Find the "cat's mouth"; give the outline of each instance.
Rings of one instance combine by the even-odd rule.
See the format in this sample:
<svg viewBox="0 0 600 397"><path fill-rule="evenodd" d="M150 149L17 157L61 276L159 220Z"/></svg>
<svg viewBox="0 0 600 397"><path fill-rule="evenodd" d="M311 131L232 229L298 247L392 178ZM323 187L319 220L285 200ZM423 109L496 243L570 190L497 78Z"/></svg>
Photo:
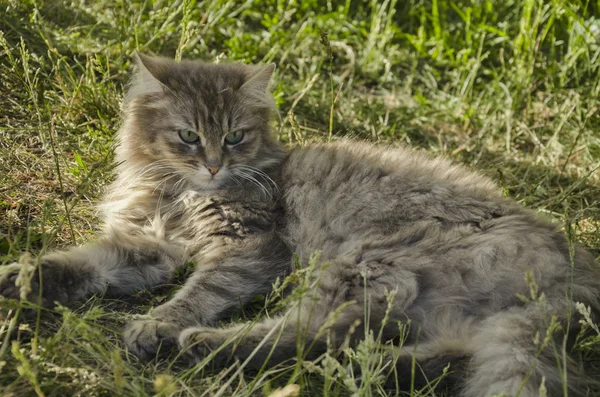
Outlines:
<svg viewBox="0 0 600 397"><path fill-rule="evenodd" d="M209 190L217 188L221 186L223 182L227 177L228 172L224 167L219 169L218 172L210 172L205 168L203 167L196 172L191 178L189 178L195 187L204 190Z"/></svg>

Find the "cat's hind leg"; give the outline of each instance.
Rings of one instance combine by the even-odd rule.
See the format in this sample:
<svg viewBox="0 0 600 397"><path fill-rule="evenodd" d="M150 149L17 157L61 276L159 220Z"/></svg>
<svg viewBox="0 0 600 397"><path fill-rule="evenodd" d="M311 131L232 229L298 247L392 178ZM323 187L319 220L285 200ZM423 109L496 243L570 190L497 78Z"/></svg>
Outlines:
<svg viewBox="0 0 600 397"><path fill-rule="evenodd" d="M470 357L470 351L462 346L434 346L432 349L429 343L418 347L408 346L404 347L398 357L388 357L394 367L387 377L385 384L385 389L397 392L408 392L412 390L426 391L425 396L430 391L451 393L442 395L456 395L456 391L464 377Z"/></svg>

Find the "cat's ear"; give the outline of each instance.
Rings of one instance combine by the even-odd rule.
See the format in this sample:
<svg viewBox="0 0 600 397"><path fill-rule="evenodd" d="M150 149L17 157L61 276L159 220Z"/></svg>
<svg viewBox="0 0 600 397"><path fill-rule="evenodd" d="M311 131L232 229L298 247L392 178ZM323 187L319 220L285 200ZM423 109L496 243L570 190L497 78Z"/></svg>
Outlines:
<svg viewBox="0 0 600 397"><path fill-rule="evenodd" d="M247 75L247 79L242 88L250 89L257 92L266 93L270 82L276 67L275 63L271 63L265 66L253 67Z"/></svg>
<svg viewBox="0 0 600 397"><path fill-rule="evenodd" d="M150 56L136 52L134 55L137 70L125 97L125 103L127 103L138 96L155 93L162 93L165 88L163 81L166 77L167 69L166 61L164 59Z"/></svg>
<svg viewBox="0 0 600 397"><path fill-rule="evenodd" d="M269 107L273 107L274 103L272 95L268 92L268 87L276 67L274 63L263 66L248 67L246 74L246 80L240 89L244 96L256 102L254 103Z"/></svg>

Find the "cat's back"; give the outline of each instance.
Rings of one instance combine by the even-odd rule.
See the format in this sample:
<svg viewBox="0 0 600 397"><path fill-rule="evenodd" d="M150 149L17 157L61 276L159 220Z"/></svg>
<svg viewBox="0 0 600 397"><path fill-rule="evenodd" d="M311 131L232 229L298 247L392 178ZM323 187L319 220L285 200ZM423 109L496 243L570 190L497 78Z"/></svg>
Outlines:
<svg viewBox="0 0 600 397"><path fill-rule="evenodd" d="M324 222L352 218L358 221L362 220L375 222L379 219L393 222L412 221L439 216L461 216L451 214L450 208L464 207L466 212L479 213L483 205L488 212L492 206L502 207L511 204L501 196L500 191L490 179L441 157L434 157L408 148L398 147L385 147L372 144L344 140L339 142L302 147L292 150L284 166L282 176L287 206L296 212L313 219L323 218Z"/></svg>
<svg viewBox="0 0 600 397"><path fill-rule="evenodd" d="M364 242L368 238L383 238L419 227L426 229L444 222L453 223L486 221L498 214L505 214L519 210L501 195L498 188L486 177L439 157L435 158L410 149L399 147L386 147L353 141L340 141L333 143L313 145L292 150L282 170L284 201L287 212L290 238L294 245L322 250L323 244L330 245L337 241L344 245L350 245L358 241ZM332 248L332 254L345 248Z"/></svg>
<svg viewBox="0 0 600 397"><path fill-rule="evenodd" d="M386 146L347 140L341 140L336 142L317 144L293 149L287 160L283 171L284 179L289 186L309 184L319 186L328 190L335 189L349 181L369 185L403 182L405 188L428 188L433 185L452 187L455 186L474 195L492 198L500 196L498 187L488 178L470 170L443 157L433 157L426 153L402 146Z"/></svg>

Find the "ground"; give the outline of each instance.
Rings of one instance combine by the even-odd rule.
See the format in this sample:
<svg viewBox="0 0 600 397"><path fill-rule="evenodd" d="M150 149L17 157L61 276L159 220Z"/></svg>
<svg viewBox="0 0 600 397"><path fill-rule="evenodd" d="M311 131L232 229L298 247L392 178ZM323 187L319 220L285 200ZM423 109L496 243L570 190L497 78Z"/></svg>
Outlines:
<svg viewBox="0 0 600 397"><path fill-rule="evenodd" d="M343 137L410 146L459 161L492 177L508 196L560 223L570 240L587 245L597 257L600 253L600 2L585 0L412 0L408 1L184 0L0 0L0 264L12 263L27 251L34 254L91 240L100 227L94 208L113 173L114 134L120 123L120 102L131 71L133 51L217 62L277 63L273 89L279 111L273 126L281 141L291 145ZM24 310L26 303L0 301L6 315L0 323L0 394L4 396L173 395L265 395L287 383L297 385L303 395L380 395L381 351L375 336L347 353L348 361L361 367L360 375L328 358L315 363L301 361L290 369L266 370L257 376L245 377L234 367L227 373L214 373L206 363L184 370L167 361L142 364L124 350L120 337L123 323L168 298L175 287L167 286L151 291L143 291L127 301L95 298L51 311ZM576 356L599 375L600 335L580 342ZM435 395L424 390L411 395Z"/></svg>

